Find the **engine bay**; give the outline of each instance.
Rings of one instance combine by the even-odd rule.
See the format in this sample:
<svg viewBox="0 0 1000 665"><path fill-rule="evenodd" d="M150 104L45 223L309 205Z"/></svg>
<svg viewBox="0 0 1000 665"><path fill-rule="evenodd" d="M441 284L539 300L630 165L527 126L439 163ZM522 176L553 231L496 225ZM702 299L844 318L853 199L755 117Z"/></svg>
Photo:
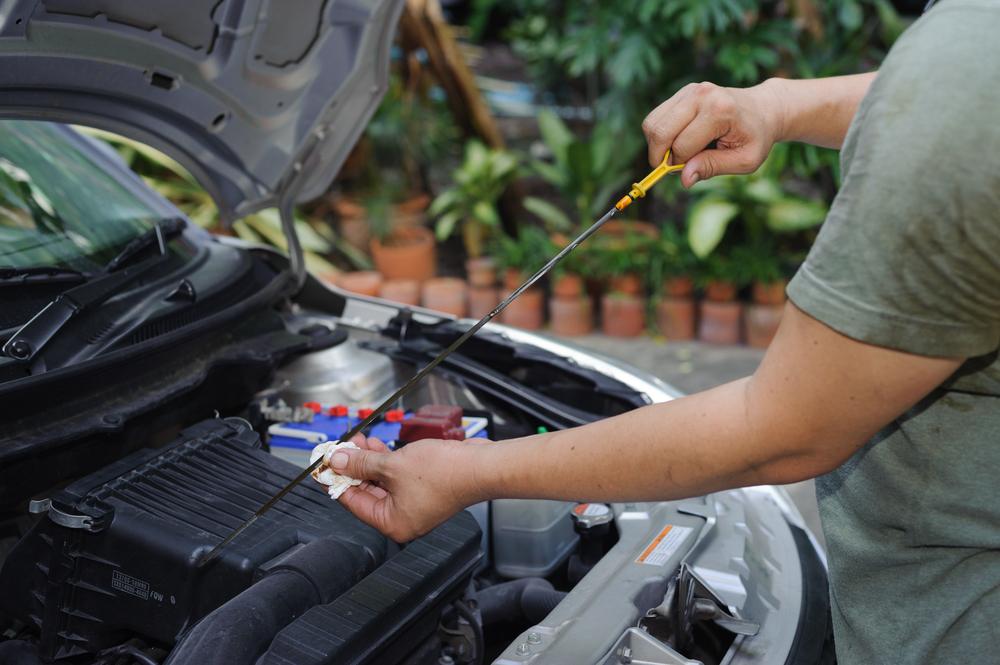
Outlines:
<svg viewBox="0 0 1000 665"><path fill-rule="evenodd" d="M731 660L745 639L782 644L799 639L796 621L789 637L786 617L801 617L803 579L798 554L805 549L779 507L738 491L684 502L605 504L531 500L497 500L472 506L417 540L400 546L354 518L315 483L303 482L207 566L197 566L203 555L307 465L313 446L337 438L462 330L453 322L417 321L403 313L378 326L311 311L282 315L282 327L307 342L274 362L274 371L242 405L172 431L167 439L150 427L137 450L63 483L29 502L30 517L17 518L17 535L0 540L0 663L34 664L221 663L455 663L600 662L701 663L758 662ZM580 424L649 403L650 396L602 372L504 334L486 332L453 357L368 431L394 448L426 437L503 439Z"/></svg>

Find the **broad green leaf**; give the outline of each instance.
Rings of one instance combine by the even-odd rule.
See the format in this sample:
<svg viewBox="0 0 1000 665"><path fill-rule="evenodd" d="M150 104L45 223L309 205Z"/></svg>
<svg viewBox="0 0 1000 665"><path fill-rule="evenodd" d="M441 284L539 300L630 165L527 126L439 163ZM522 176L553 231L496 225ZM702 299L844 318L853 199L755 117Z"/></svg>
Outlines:
<svg viewBox="0 0 1000 665"><path fill-rule="evenodd" d="M567 159L567 151L569 146L574 140L573 135L563 121L552 111L548 109L542 109L539 113L538 118L539 130L543 140L555 156L557 163L565 163Z"/></svg>
<svg viewBox="0 0 1000 665"><path fill-rule="evenodd" d="M546 200L535 197L526 197L523 202L524 207L542 220L544 224L552 230L567 230L572 227L572 223L568 216L559 208Z"/></svg>
<svg viewBox="0 0 1000 665"><path fill-rule="evenodd" d="M770 204L779 201L783 196L782 189L776 180L768 178L761 178L752 181L746 186L744 191L749 198L757 203Z"/></svg>
<svg viewBox="0 0 1000 665"><path fill-rule="evenodd" d="M462 215L457 211L453 211L444 215L437 220L435 227L436 236L438 240L442 241L448 238L453 232Z"/></svg>
<svg viewBox="0 0 1000 665"><path fill-rule="evenodd" d="M701 200L691 208L688 218L688 242L694 254L700 258L705 258L716 248L721 241L728 225L739 213L739 207L732 203L716 199L707 198Z"/></svg>
<svg viewBox="0 0 1000 665"><path fill-rule="evenodd" d="M788 198L771 205L767 212L767 224L770 229L779 232L790 232L812 228L822 223L826 216L827 210L826 205L813 201Z"/></svg>
<svg viewBox="0 0 1000 665"><path fill-rule="evenodd" d="M473 206L472 213L473 217L478 221L490 227L498 227L501 221L497 212L493 205L486 201L479 201Z"/></svg>
<svg viewBox="0 0 1000 665"><path fill-rule="evenodd" d="M539 161L532 162L532 168L540 176L552 185L562 188L570 176L555 165Z"/></svg>
<svg viewBox="0 0 1000 665"><path fill-rule="evenodd" d="M448 189L436 197L428 208L427 214L431 217L436 217L454 206L461 196L457 189Z"/></svg>

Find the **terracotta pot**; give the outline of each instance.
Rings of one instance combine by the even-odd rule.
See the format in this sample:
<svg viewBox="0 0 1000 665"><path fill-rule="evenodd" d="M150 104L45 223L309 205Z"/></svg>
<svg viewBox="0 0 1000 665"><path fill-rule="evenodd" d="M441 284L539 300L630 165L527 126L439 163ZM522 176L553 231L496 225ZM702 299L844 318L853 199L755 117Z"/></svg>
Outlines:
<svg viewBox="0 0 1000 665"><path fill-rule="evenodd" d="M579 299L583 293L583 279L578 275L570 273L566 273L553 279L552 284L552 296L557 299L572 300Z"/></svg>
<svg viewBox="0 0 1000 665"><path fill-rule="evenodd" d="M527 277L521 270L514 268L508 268L504 270L503 279L503 287L510 292L520 286L525 280Z"/></svg>
<svg viewBox="0 0 1000 665"><path fill-rule="evenodd" d="M735 285L729 282L719 281L711 281L706 284L705 289L705 298L710 301L715 302L729 302L735 300L737 290Z"/></svg>
<svg viewBox="0 0 1000 665"><path fill-rule="evenodd" d="M609 292L626 295L637 296L642 293L642 281L638 275L631 274L617 276L612 278L609 285Z"/></svg>
<svg viewBox="0 0 1000 665"><path fill-rule="evenodd" d="M337 280L338 286L345 290L362 295L371 296L378 296L383 279L379 273L374 271L356 271L352 272L342 273Z"/></svg>
<svg viewBox="0 0 1000 665"><path fill-rule="evenodd" d="M722 302L702 301L700 305L698 329L698 338L702 341L710 343L731 345L739 343L741 338L741 317L742 305L737 302Z"/></svg>
<svg viewBox="0 0 1000 665"><path fill-rule="evenodd" d="M650 239L655 239L659 237L659 231L656 226L648 222L628 220L611 220L602 226L601 233L611 248L626 246L628 235L637 236L643 236Z"/></svg>
<svg viewBox="0 0 1000 665"><path fill-rule="evenodd" d="M601 302L602 312L602 331L607 335L617 337L634 337L642 334L645 328L645 300L632 295L616 294L609 294L602 297Z"/></svg>
<svg viewBox="0 0 1000 665"><path fill-rule="evenodd" d="M476 319L480 319L492 310L500 301L498 288L491 287L470 287L468 294L468 317Z"/></svg>
<svg viewBox="0 0 1000 665"><path fill-rule="evenodd" d="M366 210L360 201L350 196L342 195L332 199L331 206L340 219L364 219L366 216Z"/></svg>
<svg viewBox="0 0 1000 665"><path fill-rule="evenodd" d="M693 280L688 276L678 276L664 280L663 287L663 296L671 298L691 298L694 288Z"/></svg>
<svg viewBox="0 0 1000 665"><path fill-rule="evenodd" d="M392 280L384 281L379 292L379 296L385 299L407 305L419 305L421 292L420 284L415 280L404 279L402 280Z"/></svg>
<svg viewBox="0 0 1000 665"><path fill-rule="evenodd" d="M545 301L544 292L536 286L524 292L507 307L500 315L501 321L505 324L529 330L536 330L542 327L544 319L544 307ZM504 293L504 298L510 293Z"/></svg>
<svg viewBox="0 0 1000 665"><path fill-rule="evenodd" d="M662 298L656 308L657 324L659 331L669 340L677 341L690 340L694 338L696 330L695 324L696 320L696 305L691 297L685 298Z"/></svg>
<svg viewBox="0 0 1000 665"><path fill-rule="evenodd" d="M466 303L467 287L465 281L458 278L448 277L428 279L422 286L422 303L424 307L447 313L459 317L465 317L467 309Z"/></svg>
<svg viewBox="0 0 1000 665"><path fill-rule="evenodd" d="M466 261L466 269L469 285L472 287L491 287L495 286L497 279L497 269L494 259L490 257L480 257L476 258L471 258Z"/></svg>
<svg viewBox="0 0 1000 665"><path fill-rule="evenodd" d="M386 279L413 279L421 282L433 277L436 267L436 258L434 236L428 229L419 226L398 228L384 242L375 237L370 242L371 251L376 267Z"/></svg>
<svg viewBox="0 0 1000 665"><path fill-rule="evenodd" d="M782 279L769 283L755 282L752 287L752 299L755 304L764 305L783 305L786 299L785 292L787 281Z"/></svg>
<svg viewBox="0 0 1000 665"><path fill-rule="evenodd" d="M412 195L405 200L393 206L394 216L403 217L418 215L422 215L430 205L431 199L428 194L421 192Z"/></svg>
<svg viewBox="0 0 1000 665"><path fill-rule="evenodd" d="M593 313L590 299L579 296L575 298L564 298L554 297L549 299L549 308L550 330L555 334L563 336L577 336L589 334L593 328Z"/></svg>
<svg viewBox="0 0 1000 665"><path fill-rule="evenodd" d="M784 308L783 304L759 305L747 305L744 314L747 344L755 348L766 348L773 339L779 326Z"/></svg>

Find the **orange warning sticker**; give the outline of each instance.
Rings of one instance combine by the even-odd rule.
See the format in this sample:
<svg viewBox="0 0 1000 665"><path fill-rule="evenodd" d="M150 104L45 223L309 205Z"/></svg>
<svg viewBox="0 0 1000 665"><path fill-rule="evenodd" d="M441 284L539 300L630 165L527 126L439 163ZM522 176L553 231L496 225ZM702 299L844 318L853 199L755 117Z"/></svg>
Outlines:
<svg viewBox="0 0 1000 665"><path fill-rule="evenodd" d="M692 528L674 525L666 525L647 546L636 560L636 563L661 566L667 563L673 555L685 541Z"/></svg>

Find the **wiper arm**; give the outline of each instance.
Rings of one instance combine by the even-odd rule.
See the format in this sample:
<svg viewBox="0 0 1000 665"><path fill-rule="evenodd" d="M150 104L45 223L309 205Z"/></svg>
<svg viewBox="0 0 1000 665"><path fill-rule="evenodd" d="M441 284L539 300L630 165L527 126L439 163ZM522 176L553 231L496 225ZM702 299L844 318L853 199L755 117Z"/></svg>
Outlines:
<svg viewBox="0 0 1000 665"><path fill-rule="evenodd" d="M117 270L155 242L158 246L160 255L166 254L166 241L182 232L186 225L185 219L179 218L169 218L157 222L154 226L133 239L114 257L104 266L104 271L110 273Z"/></svg>
<svg viewBox="0 0 1000 665"><path fill-rule="evenodd" d="M56 266L32 266L23 268L7 267L0 267L0 285L20 285L65 282L79 282L86 281L87 275L77 270Z"/></svg>
<svg viewBox="0 0 1000 665"><path fill-rule="evenodd" d="M150 269L166 260L166 235L175 235L183 230L185 223L182 219L162 220L151 229L133 240L104 267L104 275L92 279L61 294L48 304L18 330L1 348L5 355L21 361L29 361L77 314L87 308L98 305L119 291L122 287ZM160 254L129 267L122 267L135 256L155 242L159 245Z"/></svg>

